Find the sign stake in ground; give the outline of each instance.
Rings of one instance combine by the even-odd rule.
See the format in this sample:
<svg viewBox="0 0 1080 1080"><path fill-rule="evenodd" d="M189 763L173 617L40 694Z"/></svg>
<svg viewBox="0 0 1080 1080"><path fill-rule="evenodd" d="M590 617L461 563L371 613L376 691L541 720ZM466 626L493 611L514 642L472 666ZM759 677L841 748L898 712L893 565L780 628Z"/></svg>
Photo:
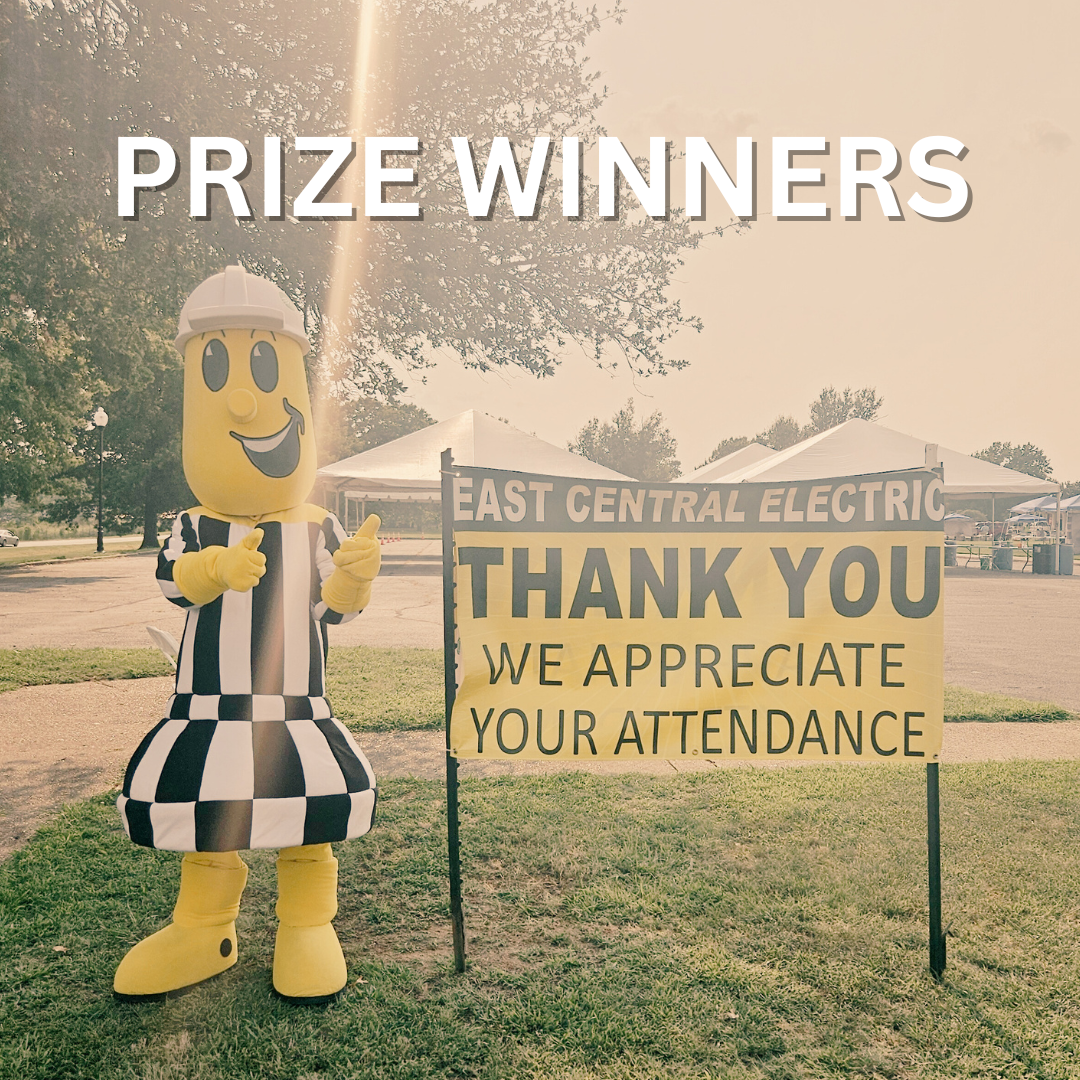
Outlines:
<svg viewBox="0 0 1080 1080"><path fill-rule="evenodd" d="M929 967L934 977L939 980L943 977L946 964L946 937L942 929L941 902L940 815L938 762L927 763L927 794L929 905ZM925 468L935 471L943 483L943 468L938 459L938 444L925 444Z"/></svg>
<svg viewBox="0 0 1080 1080"><path fill-rule="evenodd" d="M446 720L446 784L450 902L455 968L459 974L465 971L465 938L461 883L458 797L458 761L450 752L450 721L456 693L454 594L454 544L452 515L448 513L452 494L451 482L452 452L448 447L441 455L444 665L444 689Z"/></svg>
<svg viewBox="0 0 1080 1080"><path fill-rule="evenodd" d="M927 785L928 858L929 882L929 964L932 975L938 980L942 978L946 965L946 937L942 929L941 896L940 823L939 804L938 763L934 762L926 765Z"/></svg>

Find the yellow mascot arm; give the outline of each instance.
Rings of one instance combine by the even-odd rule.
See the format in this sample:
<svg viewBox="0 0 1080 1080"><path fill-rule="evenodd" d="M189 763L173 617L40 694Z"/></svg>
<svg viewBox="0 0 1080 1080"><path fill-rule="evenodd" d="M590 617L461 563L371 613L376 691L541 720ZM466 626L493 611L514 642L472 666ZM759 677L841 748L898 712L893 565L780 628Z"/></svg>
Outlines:
<svg viewBox="0 0 1080 1080"><path fill-rule="evenodd" d="M173 575L174 582L184 597L196 605L209 603L227 590L245 592L255 586L265 573L266 556L257 549L264 535L263 530L256 528L239 542L227 548L213 545L198 551L185 553L176 560Z"/></svg>
<svg viewBox="0 0 1080 1080"><path fill-rule="evenodd" d="M368 516L353 537L344 541L333 554L335 569L322 585L321 597L328 607L339 614L348 614L362 610L370 599L372 582L379 572L381 564L381 551L376 533L382 521L376 514Z"/></svg>

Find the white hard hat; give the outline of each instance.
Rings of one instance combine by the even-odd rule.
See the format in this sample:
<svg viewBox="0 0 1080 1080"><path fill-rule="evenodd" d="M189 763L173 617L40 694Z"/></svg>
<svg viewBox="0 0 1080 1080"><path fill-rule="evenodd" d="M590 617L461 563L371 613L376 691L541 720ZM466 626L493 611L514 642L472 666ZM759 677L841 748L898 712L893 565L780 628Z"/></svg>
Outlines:
<svg viewBox="0 0 1080 1080"><path fill-rule="evenodd" d="M271 281L249 273L240 265L229 265L223 271L208 278L195 288L186 301L180 313L178 331L174 346L182 353L188 340L197 334L212 330L235 329L260 329L282 333L298 342L304 355L310 349L301 314L286 294Z"/></svg>

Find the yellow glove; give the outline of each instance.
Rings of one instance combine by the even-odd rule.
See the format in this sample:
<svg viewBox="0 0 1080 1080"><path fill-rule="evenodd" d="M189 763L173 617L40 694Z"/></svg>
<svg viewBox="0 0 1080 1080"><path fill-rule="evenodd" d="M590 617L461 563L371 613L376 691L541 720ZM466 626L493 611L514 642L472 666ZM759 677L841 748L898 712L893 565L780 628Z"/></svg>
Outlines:
<svg viewBox="0 0 1080 1080"><path fill-rule="evenodd" d="M381 566L381 551L377 538L377 531L382 521L376 514L368 516L352 538L345 540L333 555L335 570L322 586L321 597L328 607L339 614L346 614L362 610L370 599L371 583L378 574Z"/></svg>
<svg viewBox="0 0 1080 1080"><path fill-rule="evenodd" d="M174 568L174 582L186 599L197 605L209 603L227 590L246 592L255 586L265 573L266 556L257 550L264 536L263 530L256 528L238 543L227 548L215 544L196 552L189 552L177 558Z"/></svg>

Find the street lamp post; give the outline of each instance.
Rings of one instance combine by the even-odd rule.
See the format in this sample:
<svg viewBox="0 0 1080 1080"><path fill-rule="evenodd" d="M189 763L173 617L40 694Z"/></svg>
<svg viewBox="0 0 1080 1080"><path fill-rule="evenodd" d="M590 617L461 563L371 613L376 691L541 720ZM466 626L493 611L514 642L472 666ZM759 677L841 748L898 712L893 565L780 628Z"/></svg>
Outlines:
<svg viewBox="0 0 1080 1080"><path fill-rule="evenodd" d="M100 553L104 552L102 523L103 511L103 447L104 429L108 422L108 415L102 407L98 407L92 418L93 426L98 429L99 437L98 502L97 529L97 542L96 551Z"/></svg>

